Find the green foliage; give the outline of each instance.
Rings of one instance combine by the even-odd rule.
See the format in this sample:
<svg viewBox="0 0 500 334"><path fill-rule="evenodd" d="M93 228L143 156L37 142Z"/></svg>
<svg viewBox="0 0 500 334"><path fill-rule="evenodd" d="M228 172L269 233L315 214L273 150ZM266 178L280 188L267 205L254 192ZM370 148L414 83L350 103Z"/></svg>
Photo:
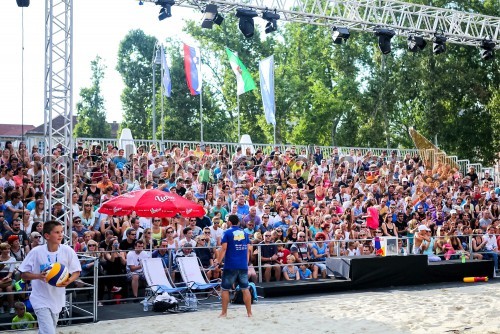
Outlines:
<svg viewBox="0 0 500 334"><path fill-rule="evenodd" d="M293 23L279 22L279 31L262 37L257 25L254 38L245 39L238 29L237 19L231 15L225 15L224 23L211 30L201 29L198 22L189 21L184 30L200 43L203 63L203 109L204 139L208 141L237 141L237 111L236 80L224 51L226 46L236 52L256 81L257 89L240 96L241 134L250 134L254 142L273 142L273 127L265 122L260 92L258 62L273 54L275 58L276 131L277 142L287 143L376 147L414 147L408 132L409 127L414 127L450 155L457 155L462 158L489 164L500 150L500 81L499 58L486 62L481 59L478 48L447 44L447 52L436 56L432 54L432 41L422 52L412 53L407 50L406 38L395 36L392 41L392 53L383 57L378 49L376 36L369 32L360 33L352 31L347 44L333 45L330 27ZM129 33L121 45L119 67L127 87L123 96L126 126L138 128L132 131L136 137L150 138L151 69L150 60L155 41L138 30ZM199 96L190 96L186 85L180 41L168 40L167 54L171 62L172 98L166 99L164 136L168 139L199 140ZM500 4L497 0L407 0L416 3L499 16ZM161 99L158 87L157 98Z"/></svg>
<svg viewBox="0 0 500 334"><path fill-rule="evenodd" d="M118 54L118 61L116 69L122 76L125 86L121 99L124 112L121 128L129 128L132 132L134 138L148 139L152 139L152 67L151 67L154 49L157 42L156 38L145 35L143 31L139 30L131 30L120 43Z"/></svg>
<svg viewBox="0 0 500 334"><path fill-rule="evenodd" d="M101 83L104 76L105 65L103 65L100 57L98 55L91 63L92 78L92 83L91 87L82 88L80 92L81 99L76 106L78 122L74 128L74 137L109 138L111 135L111 127L106 121L106 113L104 107L104 99L101 94Z"/></svg>

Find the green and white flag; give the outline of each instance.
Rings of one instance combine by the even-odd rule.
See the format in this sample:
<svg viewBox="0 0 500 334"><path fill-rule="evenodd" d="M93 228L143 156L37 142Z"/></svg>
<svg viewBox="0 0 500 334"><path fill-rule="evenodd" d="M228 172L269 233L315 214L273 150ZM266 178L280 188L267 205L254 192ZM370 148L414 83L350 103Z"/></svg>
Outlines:
<svg viewBox="0 0 500 334"><path fill-rule="evenodd" d="M252 78L250 73L241 61L230 49L226 47L226 52L228 56L231 67L236 76L237 82L237 94L240 95L256 88L255 82Z"/></svg>

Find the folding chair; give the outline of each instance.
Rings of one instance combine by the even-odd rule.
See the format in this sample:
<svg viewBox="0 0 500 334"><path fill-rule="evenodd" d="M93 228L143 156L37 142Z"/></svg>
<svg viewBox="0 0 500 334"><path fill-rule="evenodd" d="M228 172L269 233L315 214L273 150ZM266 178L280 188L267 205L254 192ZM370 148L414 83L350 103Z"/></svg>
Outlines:
<svg viewBox="0 0 500 334"><path fill-rule="evenodd" d="M165 292L169 294L177 294L185 302L185 292L189 289L185 286L177 287L173 285L169 274L165 272L163 265L162 259L158 258L150 258L142 260L143 271L148 287L152 294L148 299L156 296Z"/></svg>
<svg viewBox="0 0 500 334"><path fill-rule="evenodd" d="M198 257L177 257L176 259L178 267L180 273L183 281L188 288L188 290L196 295L196 293L205 293L209 292L207 299L213 294L218 298L221 298L218 289L221 283L219 279L209 281L205 273L202 269L202 265Z"/></svg>

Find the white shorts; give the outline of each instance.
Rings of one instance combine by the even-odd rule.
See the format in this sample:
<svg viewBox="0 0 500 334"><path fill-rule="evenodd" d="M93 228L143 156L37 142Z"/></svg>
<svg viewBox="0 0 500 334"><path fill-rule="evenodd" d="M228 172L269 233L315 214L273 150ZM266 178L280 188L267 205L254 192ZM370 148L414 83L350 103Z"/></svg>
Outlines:
<svg viewBox="0 0 500 334"><path fill-rule="evenodd" d="M33 309L37 317L39 331L37 332L40 334L56 334L56 328L59 316L59 313L55 314L51 312L50 308L41 308L37 309Z"/></svg>

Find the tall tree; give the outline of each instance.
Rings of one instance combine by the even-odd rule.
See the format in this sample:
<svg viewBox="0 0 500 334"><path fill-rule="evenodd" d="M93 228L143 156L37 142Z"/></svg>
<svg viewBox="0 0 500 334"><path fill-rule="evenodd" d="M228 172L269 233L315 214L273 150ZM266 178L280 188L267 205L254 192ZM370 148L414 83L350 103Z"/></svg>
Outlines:
<svg viewBox="0 0 500 334"><path fill-rule="evenodd" d="M82 88L80 92L81 99L76 105L78 121L74 129L74 134L76 137L109 138L111 135L111 127L106 121L106 114L104 106L104 99L101 93L101 83L104 76L105 66L98 55L95 59L91 61L91 65L92 77L91 75L92 84L90 87Z"/></svg>
<svg viewBox="0 0 500 334"><path fill-rule="evenodd" d="M120 43L118 54L118 61L116 69L122 76L125 86L121 99L123 110L123 121L120 128L129 128L135 138L148 139L152 139L152 94L153 90L152 85L152 61L153 55L157 41L155 37L148 36L141 30L131 30Z"/></svg>

